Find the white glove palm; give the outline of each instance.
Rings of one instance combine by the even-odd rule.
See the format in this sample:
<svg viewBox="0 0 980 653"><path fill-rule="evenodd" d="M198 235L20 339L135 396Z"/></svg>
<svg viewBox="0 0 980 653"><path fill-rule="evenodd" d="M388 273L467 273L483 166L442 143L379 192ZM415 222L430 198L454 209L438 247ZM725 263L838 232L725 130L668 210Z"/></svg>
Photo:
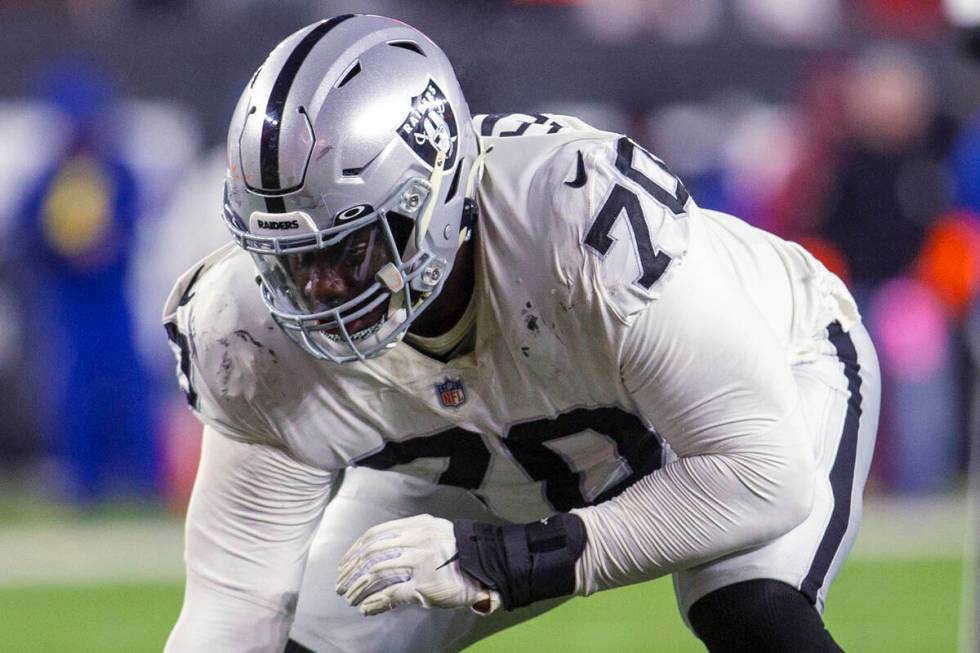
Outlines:
<svg viewBox="0 0 980 653"><path fill-rule="evenodd" d="M338 565L337 593L343 595L350 605L359 606L363 615L376 615L403 604L418 604L424 607L456 608L468 607L481 614L488 614L500 607L499 593L486 589L461 571L457 558L457 547L452 522L429 515L419 515L380 524L369 529L349 548Z"/></svg>

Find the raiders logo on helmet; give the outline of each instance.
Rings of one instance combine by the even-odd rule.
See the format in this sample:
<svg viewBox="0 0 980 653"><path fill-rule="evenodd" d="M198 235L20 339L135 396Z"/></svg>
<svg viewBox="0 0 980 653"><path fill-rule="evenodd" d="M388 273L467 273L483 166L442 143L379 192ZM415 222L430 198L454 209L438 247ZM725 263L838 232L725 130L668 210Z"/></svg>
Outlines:
<svg viewBox="0 0 980 653"><path fill-rule="evenodd" d="M407 145L430 167L434 166L437 152L442 152L446 158L444 169L451 169L455 163L456 147L458 131L455 115L445 95L435 82L430 77L424 90L412 99L412 108L405 120L398 129L398 133Z"/></svg>

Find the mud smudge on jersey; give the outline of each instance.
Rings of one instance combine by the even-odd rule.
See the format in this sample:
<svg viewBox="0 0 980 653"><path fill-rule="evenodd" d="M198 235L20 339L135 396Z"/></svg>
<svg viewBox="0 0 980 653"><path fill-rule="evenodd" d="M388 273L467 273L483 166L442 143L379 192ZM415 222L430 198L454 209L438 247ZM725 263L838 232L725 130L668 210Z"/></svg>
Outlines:
<svg viewBox="0 0 980 653"><path fill-rule="evenodd" d="M232 332L242 340L251 344L256 347L260 349L264 349L264 346L256 339L245 329L239 329Z"/></svg>
<svg viewBox="0 0 980 653"><path fill-rule="evenodd" d="M533 312L533 304L528 300L525 305L521 310L521 316L524 321L524 325L526 329L536 336L540 335L541 332L540 317ZM528 352L523 353L527 356Z"/></svg>
<svg viewBox="0 0 980 653"><path fill-rule="evenodd" d="M229 393L228 388L230 381L232 370L232 362L230 352L230 343L228 338L220 338L216 341L225 349L222 353L218 377L221 395L227 397Z"/></svg>
<svg viewBox="0 0 980 653"><path fill-rule="evenodd" d="M278 358L274 350L267 348L248 331L244 329L239 329L234 331L234 335L246 342L263 351L267 351L275 363L278 364Z"/></svg>

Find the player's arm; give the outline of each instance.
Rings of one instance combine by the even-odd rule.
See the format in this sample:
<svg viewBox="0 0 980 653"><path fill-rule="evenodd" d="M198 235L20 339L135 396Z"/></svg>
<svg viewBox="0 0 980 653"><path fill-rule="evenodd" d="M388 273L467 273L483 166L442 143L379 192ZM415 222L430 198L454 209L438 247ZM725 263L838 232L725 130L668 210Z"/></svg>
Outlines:
<svg viewBox="0 0 980 653"><path fill-rule="evenodd" d="M307 552L325 506L334 475L297 462L282 451L267 445L242 443L228 438L211 427L205 427L201 460L186 520L185 547L186 585L183 609L164 649L169 653L208 651L282 651L286 643L297 600Z"/></svg>
<svg viewBox="0 0 980 653"><path fill-rule="evenodd" d="M713 251L703 232L698 208L666 166L625 138L616 142L616 159L596 154L591 220L582 240L586 246L585 279L597 290L589 312L580 319L603 324L603 351L594 352L616 362L621 381L634 406L669 444L680 459L646 476L613 500L574 512L584 531L573 521L569 543L583 550L574 563L576 592L583 594L657 577L771 540L800 523L811 507L814 462L786 352L739 283L718 260L728 254Z"/></svg>
<svg viewBox="0 0 980 653"><path fill-rule="evenodd" d="M618 350L622 380L640 412L653 424L678 456L678 460L653 472L610 501L574 512L584 523L587 543L576 565L577 592L583 594L657 577L771 540L797 526L811 509L814 457L784 349L734 281L724 278L704 253L693 251L663 296L626 328Z"/></svg>

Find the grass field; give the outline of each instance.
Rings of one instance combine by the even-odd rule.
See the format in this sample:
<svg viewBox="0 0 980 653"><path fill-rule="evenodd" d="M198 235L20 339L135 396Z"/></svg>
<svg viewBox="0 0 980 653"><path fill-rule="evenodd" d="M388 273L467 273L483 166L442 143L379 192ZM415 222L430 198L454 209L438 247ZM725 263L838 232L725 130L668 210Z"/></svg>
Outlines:
<svg viewBox="0 0 980 653"><path fill-rule="evenodd" d="M176 582L148 582L138 583L8 586L0 588L0 651L22 653L135 653L160 651L181 604L181 584ZM957 559L884 560L878 561L862 559L849 562L832 590L826 619L837 640L847 651L887 651L891 653L948 653L955 650L959 616L961 565ZM677 614L669 581L662 581L611 591L586 599L577 599L544 616L497 635L469 649L473 653L513 653L661 651L675 653L704 650L686 630Z"/></svg>

